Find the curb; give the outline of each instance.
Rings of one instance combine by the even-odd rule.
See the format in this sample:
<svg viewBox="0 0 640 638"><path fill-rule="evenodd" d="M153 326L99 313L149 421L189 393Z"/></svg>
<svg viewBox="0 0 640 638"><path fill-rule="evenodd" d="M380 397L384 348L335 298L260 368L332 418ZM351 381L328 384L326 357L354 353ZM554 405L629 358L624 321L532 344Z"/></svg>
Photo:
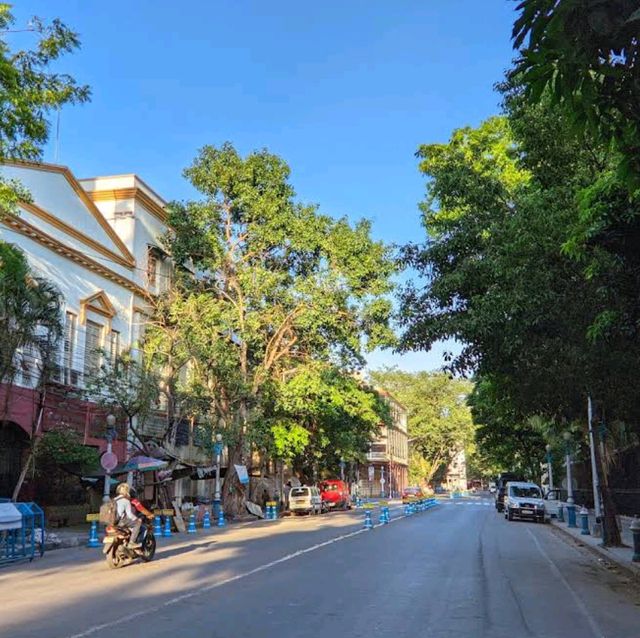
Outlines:
<svg viewBox="0 0 640 638"><path fill-rule="evenodd" d="M595 545L585 542L579 537L568 531L556 522L550 522L551 528L558 531L564 538L569 539L578 547L586 550L599 559L604 559L622 571L639 585L640 583L640 563L637 567L634 563L623 562L606 548L599 545Z"/></svg>

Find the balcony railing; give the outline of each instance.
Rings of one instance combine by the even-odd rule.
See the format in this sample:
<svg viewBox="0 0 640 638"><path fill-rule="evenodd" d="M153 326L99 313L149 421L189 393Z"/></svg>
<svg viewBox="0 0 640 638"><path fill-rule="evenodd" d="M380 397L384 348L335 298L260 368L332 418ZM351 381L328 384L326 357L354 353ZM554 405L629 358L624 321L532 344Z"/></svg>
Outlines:
<svg viewBox="0 0 640 638"><path fill-rule="evenodd" d="M367 454L367 461L389 461L389 456L387 452L373 451L368 453Z"/></svg>

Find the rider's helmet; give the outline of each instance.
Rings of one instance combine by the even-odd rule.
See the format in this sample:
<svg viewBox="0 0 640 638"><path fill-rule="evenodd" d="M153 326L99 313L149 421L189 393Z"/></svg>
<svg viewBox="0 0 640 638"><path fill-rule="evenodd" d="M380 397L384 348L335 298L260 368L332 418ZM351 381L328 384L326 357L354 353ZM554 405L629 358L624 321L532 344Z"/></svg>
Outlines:
<svg viewBox="0 0 640 638"><path fill-rule="evenodd" d="M130 487L127 482L123 482L118 485L116 489L116 495L120 496L124 496L128 498L131 496L130 491Z"/></svg>

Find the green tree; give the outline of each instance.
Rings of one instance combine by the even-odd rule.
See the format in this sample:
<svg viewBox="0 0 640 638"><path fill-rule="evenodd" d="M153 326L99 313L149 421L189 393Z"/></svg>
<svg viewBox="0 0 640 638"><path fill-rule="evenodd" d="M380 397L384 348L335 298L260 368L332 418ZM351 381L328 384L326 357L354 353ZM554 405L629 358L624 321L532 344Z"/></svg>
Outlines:
<svg viewBox="0 0 640 638"><path fill-rule="evenodd" d="M297 473L307 481L317 480L321 475L334 476L339 473L340 461L354 465L365 461L369 446L379 432L381 426L390 423L390 414L386 402L375 390L353 376L327 364L312 363L301 367L292 376L277 387L271 412L266 421L272 441L274 456L290 462Z"/></svg>
<svg viewBox="0 0 640 638"><path fill-rule="evenodd" d="M611 143L621 152L619 165L624 176L636 189L640 182L640 50L638 40L640 20L640 2L636 0L523 0L518 7L520 13L513 28L514 46L521 52L512 74L526 86L528 97L534 105L546 94L565 109L571 129L591 144L594 139L606 145Z"/></svg>
<svg viewBox="0 0 640 638"><path fill-rule="evenodd" d="M468 380L452 378L449 374L422 372L412 373L394 369L385 369L370 373L372 381L395 396L408 409L408 432L410 440L412 468L411 475L418 483L425 484L431 482L437 472L447 467L455 454L462 449L469 449L473 442L475 428L466 400L473 386Z"/></svg>
<svg viewBox="0 0 640 638"><path fill-rule="evenodd" d="M228 143L219 148L206 146L184 174L204 198L200 201L171 204L168 219L173 230L167 245L174 259L183 268L176 294L156 317L149 333L149 346L160 366L167 364L168 342L176 345L191 360L190 383L210 404L209 412L225 431L225 440L230 446L230 467L250 458L250 432L261 418L261 403L274 382L289 378L300 366L311 361L326 362L346 370L363 364L363 352L394 339L388 324L391 307L388 296L394 264L387 246L370 238L370 224L364 220L352 226L347 221L320 214L315 207L298 203L289 180L289 168L281 159L263 150L243 157ZM233 471L223 484L227 510L240 510L243 493Z"/></svg>
<svg viewBox="0 0 640 638"><path fill-rule="evenodd" d="M66 104L81 103L89 100L90 92L87 86L79 85L70 75L53 72L51 67L60 57L77 49L80 43L76 34L56 18L48 24L38 18L31 19L28 30L33 32L38 40L33 49L14 50L9 43L15 22L9 4L1 3L0 8L0 144L0 159L40 160L43 147L49 138L49 115ZM15 181L0 179L0 212L14 211L17 200L28 198L28 194Z"/></svg>
<svg viewBox="0 0 640 638"><path fill-rule="evenodd" d="M157 406L160 395L160 376L138 359L132 351L124 351L112 361L106 361L96 373L89 378L84 392L88 399L105 408L126 422L128 443L149 454L148 437L144 435L144 427L149 417Z"/></svg>

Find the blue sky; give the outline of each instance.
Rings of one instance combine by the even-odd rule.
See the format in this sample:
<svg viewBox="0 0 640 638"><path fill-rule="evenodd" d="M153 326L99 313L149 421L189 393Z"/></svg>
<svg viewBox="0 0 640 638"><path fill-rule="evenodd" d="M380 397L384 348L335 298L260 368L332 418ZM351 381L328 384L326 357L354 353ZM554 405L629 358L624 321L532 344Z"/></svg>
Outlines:
<svg viewBox="0 0 640 638"><path fill-rule="evenodd" d="M420 143L445 141L455 127L474 125L498 110L498 97L492 89L512 60L510 36L515 4L507 0L330 0L320 3L280 0L232 0L220 1L112 0L108 2L24 0L13 9L21 26L32 16L58 17L81 34L82 49L56 67L92 86L92 102L62 111L59 160L80 177L136 172L168 200L194 196L181 174L201 145L232 141L242 153L264 146L285 158L292 168L292 181L301 200L318 203L324 212L353 219L367 217L373 221L375 237L398 244L423 238L417 207L425 189L413 154ZM442 365L440 346L429 353L414 353L401 357L387 353L373 354L369 365L397 364L406 369L433 369ZM52 145L44 159L55 161Z"/></svg>

